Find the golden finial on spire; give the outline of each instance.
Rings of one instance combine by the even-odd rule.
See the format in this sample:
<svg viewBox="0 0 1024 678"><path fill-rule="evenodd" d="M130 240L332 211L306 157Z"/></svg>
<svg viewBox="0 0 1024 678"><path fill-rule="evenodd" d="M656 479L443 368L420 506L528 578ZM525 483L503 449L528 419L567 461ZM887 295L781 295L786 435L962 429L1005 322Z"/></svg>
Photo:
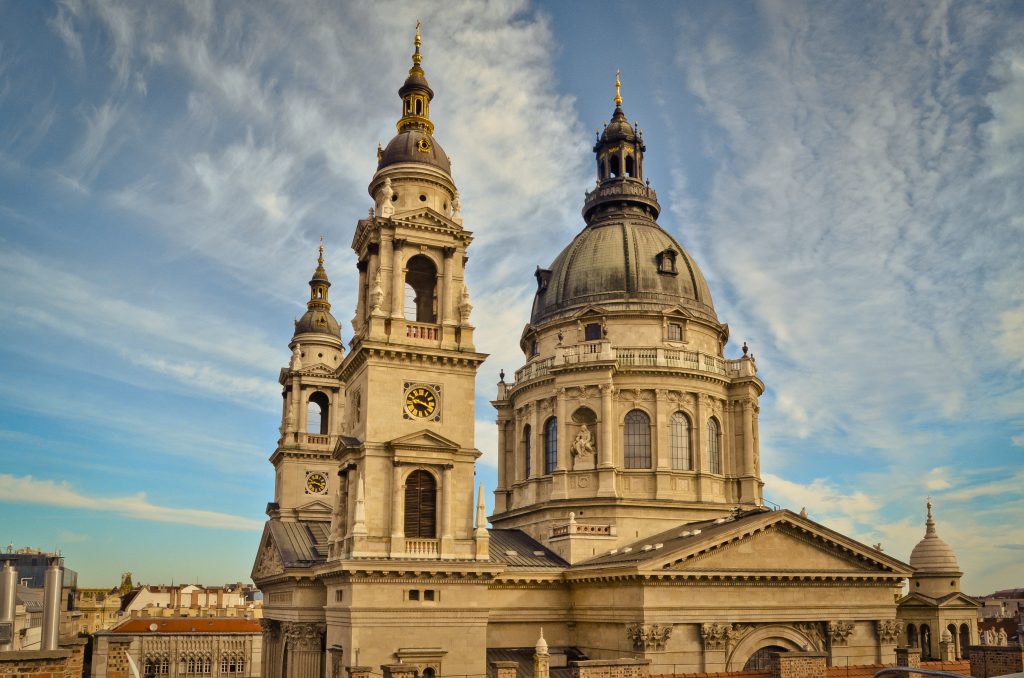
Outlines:
<svg viewBox="0 0 1024 678"><path fill-rule="evenodd" d="M616 95L614 101L617 107L622 105L621 89L620 70L617 69L616 74L616 79L615 83L616 91Z"/></svg>
<svg viewBox="0 0 1024 678"><path fill-rule="evenodd" d="M421 24L419 20L417 20L416 25L415 38L414 42L415 46L415 51L413 57L413 61L416 66L420 65L422 61L422 56L420 53L421 42L420 29Z"/></svg>
<svg viewBox="0 0 1024 678"><path fill-rule="evenodd" d="M318 263L321 268L324 263L323 254L324 256L324 245L323 236L320 237L319 252Z"/></svg>

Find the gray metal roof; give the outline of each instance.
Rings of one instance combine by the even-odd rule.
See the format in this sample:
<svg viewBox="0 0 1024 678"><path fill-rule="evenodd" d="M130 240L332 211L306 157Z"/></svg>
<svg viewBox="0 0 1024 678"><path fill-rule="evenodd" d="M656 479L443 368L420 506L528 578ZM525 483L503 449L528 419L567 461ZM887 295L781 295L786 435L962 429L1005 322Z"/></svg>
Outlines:
<svg viewBox="0 0 1024 678"><path fill-rule="evenodd" d="M272 539L286 567L303 566L309 566L326 561L330 523L326 521L312 521L284 522L273 520L269 523Z"/></svg>
<svg viewBox="0 0 1024 678"><path fill-rule="evenodd" d="M511 568L526 568L531 569L546 568L562 570L569 567L567 562L520 530L502 529L489 529L490 541L489 548L490 562L505 564Z"/></svg>

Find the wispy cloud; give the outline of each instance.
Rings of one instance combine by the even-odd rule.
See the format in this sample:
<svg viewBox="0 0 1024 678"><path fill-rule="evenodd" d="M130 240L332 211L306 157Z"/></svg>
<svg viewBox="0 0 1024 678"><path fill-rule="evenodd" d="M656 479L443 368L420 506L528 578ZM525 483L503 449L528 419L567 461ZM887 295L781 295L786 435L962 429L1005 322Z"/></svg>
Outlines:
<svg viewBox="0 0 1024 678"><path fill-rule="evenodd" d="M155 505L148 501L144 493L118 497L100 497L83 494L73 488L70 483L36 479L30 476L17 477L7 474L0 474L0 501L10 503L53 506L118 514L123 517L155 522L183 524L195 527L232 530L255 531L262 528L262 522L244 517L198 509L172 507Z"/></svg>

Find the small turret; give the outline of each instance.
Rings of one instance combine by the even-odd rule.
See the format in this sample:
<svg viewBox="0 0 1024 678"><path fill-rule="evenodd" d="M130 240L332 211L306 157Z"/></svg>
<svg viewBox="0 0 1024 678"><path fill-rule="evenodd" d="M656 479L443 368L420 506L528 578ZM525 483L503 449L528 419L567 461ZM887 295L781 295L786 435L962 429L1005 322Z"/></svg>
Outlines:
<svg viewBox="0 0 1024 678"><path fill-rule="evenodd" d="M307 311L295 324L295 336L308 333L324 334L341 339L340 328L339 324L330 312L331 306L329 302L329 289L331 285L324 267L324 246L321 238L317 266L309 282L310 290L310 297L307 303Z"/></svg>

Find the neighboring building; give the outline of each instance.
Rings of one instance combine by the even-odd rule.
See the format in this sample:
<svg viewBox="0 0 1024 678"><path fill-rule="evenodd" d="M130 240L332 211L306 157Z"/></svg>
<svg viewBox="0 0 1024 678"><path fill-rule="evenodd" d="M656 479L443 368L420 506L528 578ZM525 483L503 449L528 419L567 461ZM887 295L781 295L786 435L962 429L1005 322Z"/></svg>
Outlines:
<svg viewBox="0 0 1024 678"><path fill-rule="evenodd" d="M982 605L979 614L979 619L1000 619L1019 618L1024 608L1024 588L1017 588L997 591L988 595L976 597Z"/></svg>
<svg viewBox="0 0 1024 678"><path fill-rule="evenodd" d="M486 528L483 489L475 486L475 375L486 356L475 349L465 271L472 235L463 225L460 197L428 113L433 94L422 69L418 31L413 66L399 93L403 106L395 137L381 150L368 190L376 205L352 234L359 274L348 354L330 305L322 245L305 315L295 322L291 362L280 374L283 402L280 438L270 460L275 468L275 489L252 574L265 596L263 675L293 678L339 678L354 666L411 665L424 675L486 675L491 660L517 656L533 646L542 625L554 668L571 658L649 658L651 674L726 671L765 667L773 652L810 649L844 665L892 662L904 626L895 601L912 567L794 512L764 508L759 461L758 399L765 390L752 355L725 358L729 327L718 319L707 284L694 259L656 222L661 208L645 176L643 134L627 122L617 90L613 116L594 146L598 186L585 195L583 229L546 270L538 267L533 312L520 338L526 365L497 387L499 473L491 531ZM922 572L920 595L942 599L927 583L935 573Z"/></svg>
<svg viewBox="0 0 1024 678"><path fill-rule="evenodd" d="M255 586L238 584L217 587L208 587L190 584L174 586L156 586L140 585L121 597L120 616L180 616L243 617L258 618L261 614L261 603L254 598Z"/></svg>
<svg viewBox="0 0 1024 678"><path fill-rule="evenodd" d="M79 588L75 595L74 606L77 613L76 620L76 633L91 635L97 631L111 628L124 618L121 613L121 597L118 589L100 588Z"/></svg>
<svg viewBox="0 0 1024 678"><path fill-rule="evenodd" d="M63 566L63 561L58 554L49 554L36 549L24 548L15 550L12 545L0 554L0 566L8 565L14 570L11 576L14 583L14 599L15 605L11 620L12 628L12 650L40 650L44 620L44 587L45 573L51 561L58 557L59 571L54 571L54 581L60 590L54 592L55 618L58 638L67 638L76 634L76 613L73 606L77 583L77 573ZM6 623L4 612L0 609L0 624Z"/></svg>
<svg viewBox="0 0 1024 678"><path fill-rule="evenodd" d="M128 619L109 630L96 632L92 657L92 678L131 678L127 657L131 657L142 676L157 676L171 678L186 676L190 678L228 676L235 678L256 678L260 677L260 662L262 637L260 623L254 620L233 618L188 617L190 618Z"/></svg>

